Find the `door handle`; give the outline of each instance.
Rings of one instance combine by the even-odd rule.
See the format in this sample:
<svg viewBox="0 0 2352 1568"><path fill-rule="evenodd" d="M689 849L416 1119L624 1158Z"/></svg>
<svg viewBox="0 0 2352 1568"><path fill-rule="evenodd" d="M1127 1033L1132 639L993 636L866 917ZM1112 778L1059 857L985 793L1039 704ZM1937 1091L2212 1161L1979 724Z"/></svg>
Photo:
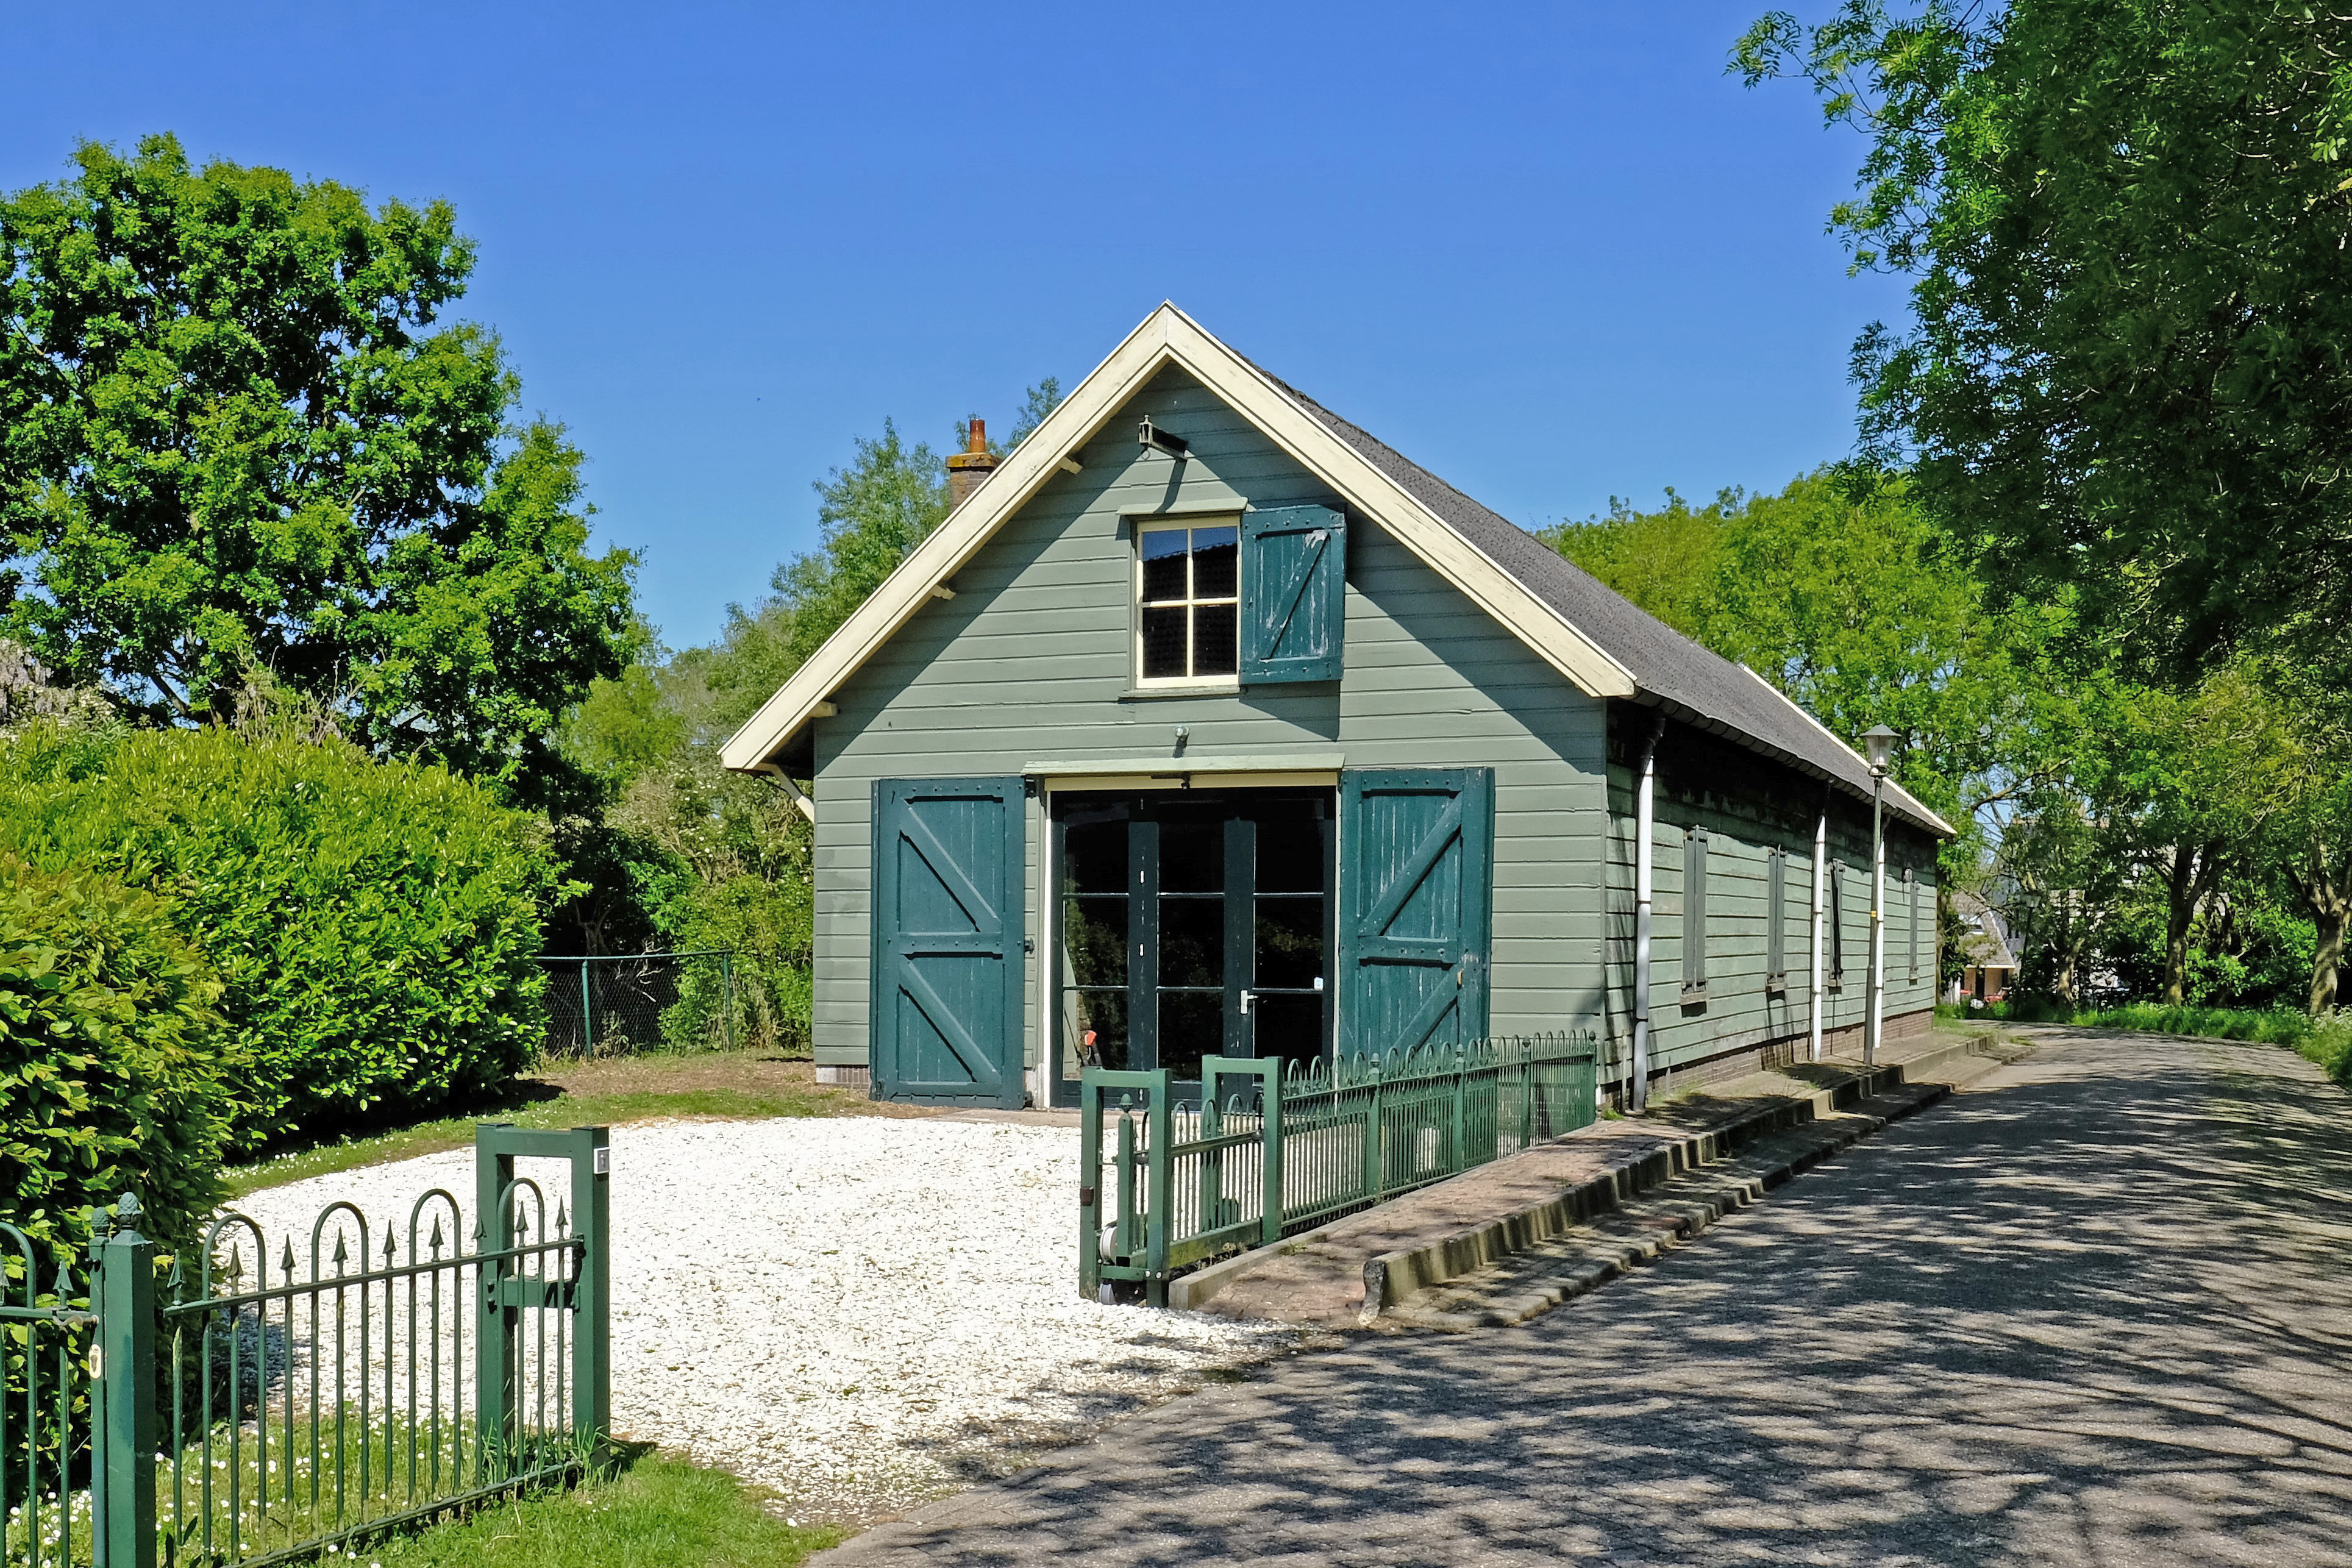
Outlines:
<svg viewBox="0 0 2352 1568"><path fill-rule="evenodd" d="M1251 1014L1253 999L1255 994L1252 989L1244 988L1240 993L1240 1013L1246 1017Z"/></svg>

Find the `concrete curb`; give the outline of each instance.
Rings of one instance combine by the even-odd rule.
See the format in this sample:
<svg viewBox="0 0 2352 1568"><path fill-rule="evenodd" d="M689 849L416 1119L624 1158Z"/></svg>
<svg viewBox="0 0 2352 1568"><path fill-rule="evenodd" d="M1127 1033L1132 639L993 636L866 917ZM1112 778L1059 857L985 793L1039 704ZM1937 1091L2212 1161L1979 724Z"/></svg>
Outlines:
<svg viewBox="0 0 2352 1568"><path fill-rule="evenodd" d="M1731 1156L1738 1148L1921 1083L1962 1060L1979 1057L1980 1036L1901 1062L1863 1070L1810 1095L1793 1096L1675 1142L1537 1203L1415 1247L1385 1253L1366 1261L1360 1324L1369 1325L1405 1299L1544 1243L1591 1219L1625 1206L1677 1176ZM1908 1115L1950 1093L1948 1085L1934 1084L1934 1092L1915 1099L1890 1116L1856 1116L1833 1137L1751 1184L1757 1196L1898 1118ZM1696 1225L1674 1227L1672 1237L1627 1243L1623 1259L1592 1266L1600 1270L1570 1295L1590 1289L1753 1197L1691 1212Z"/></svg>
<svg viewBox="0 0 2352 1568"><path fill-rule="evenodd" d="M1628 1237L1597 1237L1580 1263L1545 1280L1538 1289L1487 1302L1475 1311L1417 1311L1401 1298L1362 1321L1381 1321L1450 1330L1517 1325L1581 1295L1692 1238L1716 1220L1758 1201L1776 1188L1893 1123L1948 1098L1954 1090L1948 1084L1932 1082L1898 1088L1874 1099L1895 1101L1881 1114L1849 1110L1839 1116L1840 1124L1784 1159L1721 1181L1705 1194L1636 1201L1603 1214L1624 1213L1640 1233Z"/></svg>

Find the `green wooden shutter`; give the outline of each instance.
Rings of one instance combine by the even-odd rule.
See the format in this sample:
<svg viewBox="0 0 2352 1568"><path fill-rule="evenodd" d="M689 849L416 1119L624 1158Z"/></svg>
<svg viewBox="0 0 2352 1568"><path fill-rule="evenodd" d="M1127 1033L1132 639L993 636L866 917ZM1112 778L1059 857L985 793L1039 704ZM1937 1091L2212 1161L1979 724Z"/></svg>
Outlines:
<svg viewBox="0 0 2352 1568"><path fill-rule="evenodd" d="M1907 916L1906 920L1907 982L1915 984L1919 979L1920 931L1919 883L1914 868L1906 868L1904 874Z"/></svg>
<svg viewBox="0 0 2352 1568"><path fill-rule="evenodd" d="M1785 849L1776 847L1768 849L1766 858L1767 929L1767 962L1766 990L1769 994L1786 991L1786 942L1785 919L1787 856Z"/></svg>
<svg viewBox="0 0 2352 1568"><path fill-rule="evenodd" d="M1261 509L1245 513L1242 521L1240 679L1245 684L1336 679L1340 677L1344 613L1345 517L1338 510L1313 504Z"/></svg>
<svg viewBox="0 0 2352 1568"><path fill-rule="evenodd" d="M1704 998L1706 988L1707 836L1706 828L1695 826L1685 831L1683 889L1682 961L1682 995L1686 1002Z"/></svg>
<svg viewBox="0 0 2352 1568"><path fill-rule="evenodd" d="M873 792L871 1058L876 1098L913 1102L981 1104L1016 1109L1024 1104L1023 1000L1025 806L1020 777L877 781Z"/></svg>
<svg viewBox="0 0 2352 1568"><path fill-rule="evenodd" d="M1492 886L1493 780L1491 770L1351 770L1341 773L1339 789L1339 1037L1342 1054L1380 1055L1421 1046L1462 1044L1486 1035Z"/></svg>
<svg viewBox="0 0 2352 1568"><path fill-rule="evenodd" d="M1843 860L1830 863L1826 916L1829 976L1827 984L1832 990L1842 987L1843 973L1843 921L1844 867Z"/></svg>

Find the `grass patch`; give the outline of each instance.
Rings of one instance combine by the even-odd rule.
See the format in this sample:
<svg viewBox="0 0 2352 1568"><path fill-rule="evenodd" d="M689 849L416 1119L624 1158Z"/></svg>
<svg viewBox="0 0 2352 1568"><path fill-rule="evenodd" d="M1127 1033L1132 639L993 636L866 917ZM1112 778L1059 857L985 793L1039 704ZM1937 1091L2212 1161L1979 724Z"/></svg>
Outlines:
<svg viewBox="0 0 2352 1568"><path fill-rule="evenodd" d="M759 1496L731 1476L659 1456L646 1454L615 1475L572 1489L509 1500L464 1519L378 1542L351 1555L351 1561L385 1568L788 1568L845 1537L848 1531L828 1526L794 1526L768 1510Z"/></svg>
<svg viewBox="0 0 2352 1568"><path fill-rule="evenodd" d="M506 1121L527 1128L563 1128L679 1118L755 1119L923 1112L873 1101L861 1091L816 1083L812 1063L743 1053L710 1052L606 1058L584 1063L545 1063L499 1095L466 1108L463 1113L389 1128L362 1129L301 1144L224 1173L233 1197L308 1178L410 1157L471 1146L478 1121Z"/></svg>
<svg viewBox="0 0 2352 1568"><path fill-rule="evenodd" d="M2042 999L2021 1000L1988 1008L1979 1017L2014 1022L2051 1022L2121 1031L2139 1031L2286 1046L2323 1068L2335 1081L2352 1088L2352 1010L2339 1010L2316 1018L2296 1008L2247 1009L2137 1003L2105 1009L2070 1009Z"/></svg>

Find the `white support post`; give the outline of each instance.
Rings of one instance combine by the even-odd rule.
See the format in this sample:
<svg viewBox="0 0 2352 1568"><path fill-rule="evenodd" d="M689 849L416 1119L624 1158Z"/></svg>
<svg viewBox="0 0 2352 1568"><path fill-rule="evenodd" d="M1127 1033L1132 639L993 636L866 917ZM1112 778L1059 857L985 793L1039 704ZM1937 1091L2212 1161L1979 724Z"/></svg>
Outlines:
<svg viewBox="0 0 2352 1568"><path fill-rule="evenodd" d="M1875 1065L1881 1040L1885 981L1885 863L1883 827L1883 772L1874 773L1873 801L1873 871L1870 940L1870 981L1865 1032L1864 1064Z"/></svg>
<svg viewBox="0 0 2352 1568"><path fill-rule="evenodd" d="M1654 766L1656 747L1664 724L1661 714L1643 752L1636 792L1636 907L1634 971L1634 1016L1630 1104L1637 1113L1646 1108L1649 1068L1654 816Z"/></svg>
<svg viewBox="0 0 2352 1568"><path fill-rule="evenodd" d="M1810 1007L1810 1059L1818 1063L1822 1058L1823 1044L1825 923L1824 919L1827 878L1826 826L1827 808L1825 801L1817 823L1814 844L1811 919Z"/></svg>

